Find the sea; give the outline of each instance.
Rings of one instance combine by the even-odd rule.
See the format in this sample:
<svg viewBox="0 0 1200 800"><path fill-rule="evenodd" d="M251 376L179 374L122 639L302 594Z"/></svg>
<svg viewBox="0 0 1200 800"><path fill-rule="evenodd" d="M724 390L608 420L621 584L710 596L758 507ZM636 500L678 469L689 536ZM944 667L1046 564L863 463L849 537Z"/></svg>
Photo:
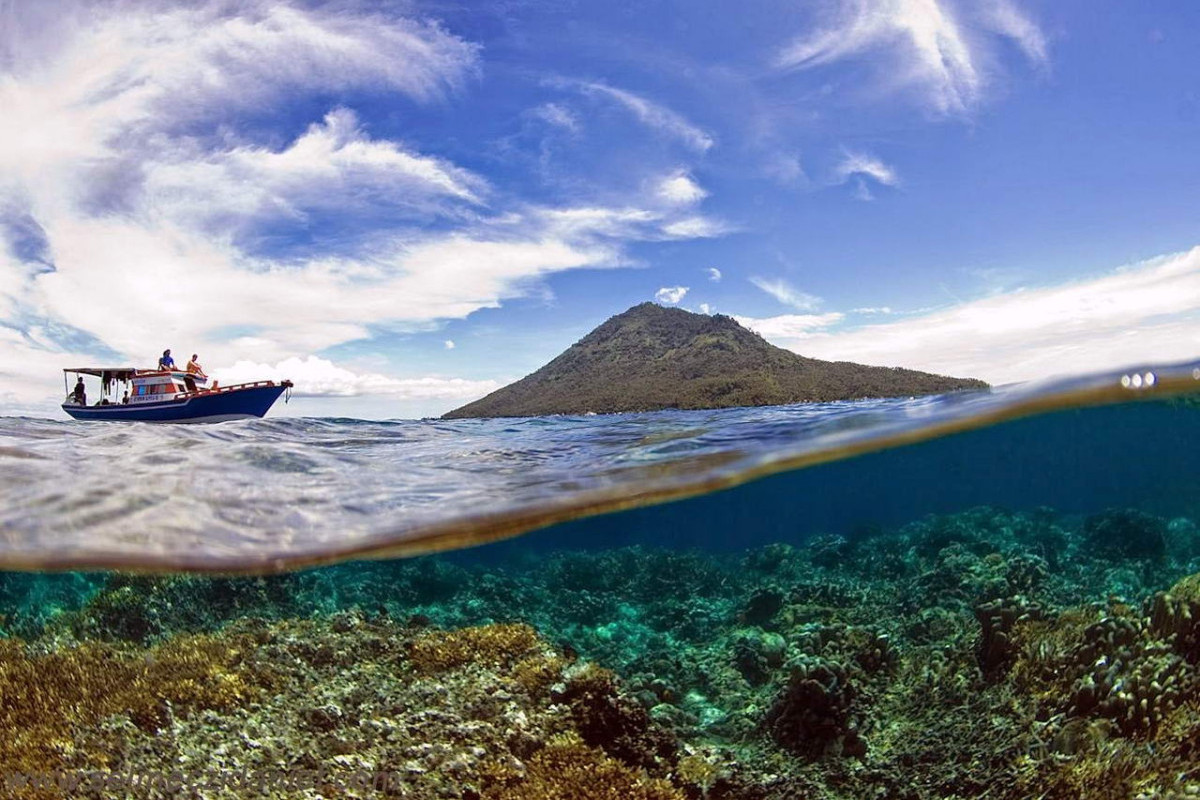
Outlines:
<svg viewBox="0 0 1200 800"><path fill-rule="evenodd" d="M367 420L293 417L185 426L0 416L0 792L7 797L755 798L1168 798L1200 796L1200 363L1160 365L935 397L752 408L486 420Z"/></svg>

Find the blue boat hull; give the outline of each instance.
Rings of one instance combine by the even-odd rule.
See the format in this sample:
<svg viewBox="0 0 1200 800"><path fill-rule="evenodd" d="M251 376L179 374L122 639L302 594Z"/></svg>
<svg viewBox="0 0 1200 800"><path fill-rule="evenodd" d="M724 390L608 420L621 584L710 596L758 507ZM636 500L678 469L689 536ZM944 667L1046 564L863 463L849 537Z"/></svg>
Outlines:
<svg viewBox="0 0 1200 800"><path fill-rule="evenodd" d="M84 406L63 404L62 409L76 420L103 421L131 421L185 423L207 423L264 416L273 404L286 389L287 385L269 385L234 389L217 393L208 393L160 402L122 405Z"/></svg>

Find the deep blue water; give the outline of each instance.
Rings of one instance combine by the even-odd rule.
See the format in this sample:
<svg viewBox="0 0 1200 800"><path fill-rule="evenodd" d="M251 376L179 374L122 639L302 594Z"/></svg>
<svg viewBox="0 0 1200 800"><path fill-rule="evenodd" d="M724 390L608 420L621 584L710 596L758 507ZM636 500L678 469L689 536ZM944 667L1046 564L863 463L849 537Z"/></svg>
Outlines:
<svg viewBox="0 0 1200 800"><path fill-rule="evenodd" d="M677 502L575 521L491 547L497 555L532 547L579 548L643 544L722 550L743 549L778 542L798 543L816 534L853 535L868 528L893 529L930 514L948 514L985 504L1018 511L1049 507L1063 514L1092 514L1111 508L1135 508L1160 516L1200 519L1200 407L1162 402L1068 410L776 475L732 489Z"/></svg>

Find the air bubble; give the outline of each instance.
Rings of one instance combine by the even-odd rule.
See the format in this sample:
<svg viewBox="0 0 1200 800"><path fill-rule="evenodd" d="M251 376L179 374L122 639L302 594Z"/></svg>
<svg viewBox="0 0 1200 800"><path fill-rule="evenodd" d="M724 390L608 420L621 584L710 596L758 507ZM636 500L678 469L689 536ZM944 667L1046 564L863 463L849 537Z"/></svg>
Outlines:
<svg viewBox="0 0 1200 800"><path fill-rule="evenodd" d="M1146 387L1150 387L1154 386L1157 380L1156 375L1152 372L1147 372L1144 377L1144 384Z"/></svg>
<svg viewBox="0 0 1200 800"><path fill-rule="evenodd" d="M1143 382L1143 377L1139 374L1134 374L1131 378L1131 383L1133 388L1138 389L1142 388Z"/></svg>
<svg viewBox="0 0 1200 800"><path fill-rule="evenodd" d="M1129 388L1131 384L1131 379L1129 375L1123 375L1120 380L1121 384L1124 388Z"/></svg>

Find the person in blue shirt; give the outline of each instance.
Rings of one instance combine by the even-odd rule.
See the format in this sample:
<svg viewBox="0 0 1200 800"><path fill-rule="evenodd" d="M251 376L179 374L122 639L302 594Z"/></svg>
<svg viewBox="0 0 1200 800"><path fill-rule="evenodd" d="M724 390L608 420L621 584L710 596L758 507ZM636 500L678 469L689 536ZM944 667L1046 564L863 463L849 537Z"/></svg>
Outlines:
<svg viewBox="0 0 1200 800"><path fill-rule="evenodd" d="M175 370L175 363L171 355L170 349L166 349L163 353L158 362L158 370Z"/></svg>

